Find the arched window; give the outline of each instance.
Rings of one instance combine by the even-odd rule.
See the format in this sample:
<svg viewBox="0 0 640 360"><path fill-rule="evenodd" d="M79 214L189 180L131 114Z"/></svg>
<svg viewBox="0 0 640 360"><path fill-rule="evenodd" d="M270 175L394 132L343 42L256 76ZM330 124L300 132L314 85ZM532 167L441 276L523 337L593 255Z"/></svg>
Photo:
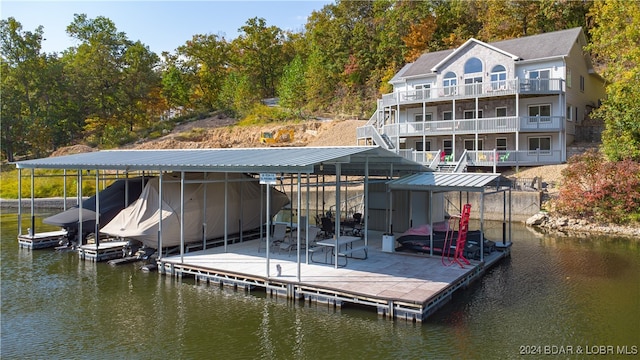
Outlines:
<svg viewBox="0 0 640 360"><path fill-rule="evenodd" d="M495 65L492 70L490 77L491 86L492 90L506 89L506 70L504 66L500 65Z"/></svg>
<svg viewBox="0 0 640 360"><path fill-rule="evenodd" d="M457 92L457 78L455 73L451 72L447 72L444 76L443 84L444 90L444 94L445 96L450 95L455 95Z"/></svg>
<svg viewBox="0 0 640 360"><path fill-rule="evenodd" d="M467 74L478 73L482 72L482 62L477 58L473 57L473 58L468 59L464 66L464 73Z"/></svg>

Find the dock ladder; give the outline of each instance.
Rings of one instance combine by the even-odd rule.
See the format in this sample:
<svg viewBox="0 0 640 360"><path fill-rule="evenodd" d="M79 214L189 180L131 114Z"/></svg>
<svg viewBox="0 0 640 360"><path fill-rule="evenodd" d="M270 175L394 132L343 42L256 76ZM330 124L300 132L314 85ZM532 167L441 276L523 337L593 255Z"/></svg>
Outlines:
<svg viewBox="0 0 640 360"><path fill-rule="evenodd" d="M471 204L464 204L462 212L459 216L451 216L449 228L446 233L444 245L442 253L442 265L449 266L456 263L462 268L464 268L464 264L470 265L469 260L464 257L464 251L466 246L466 242L468 230ZM454 246L453 242L454 232L454 227L451 223L454 219L459 219L457 239ZM451 257L451 249L454 248L453 260Z"/></svg>

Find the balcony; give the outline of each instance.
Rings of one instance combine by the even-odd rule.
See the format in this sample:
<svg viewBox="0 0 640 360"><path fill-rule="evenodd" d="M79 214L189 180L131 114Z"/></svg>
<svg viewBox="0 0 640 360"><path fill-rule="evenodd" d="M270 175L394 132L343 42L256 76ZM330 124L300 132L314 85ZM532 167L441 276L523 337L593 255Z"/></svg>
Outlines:
<svg viewBox="0 0 640 360"><path fill-rule="evenodd" d="M465 84L447 87L434 87L425 89L396 91L393 93L383 95L381 100L378 105L384 107L402 105L419 104L424 103L480 97L493 97L519 94L524 95L538 95L559 94L564 91L564 79L527 79L523 80L515 79L492 82L482 83Z"/></svg>
<svg viewBox="0 0 640 360"><path fill-rule="evenodd" d="M462 134L509 133L518 131L525 132L554 132L562 130L564 117L560 116L542 116L530 117L501 117L474 119L462 119L438 121L414 122L387 124L382 127L382 132L391 138L397 137L428 136ZM367 137L368 132L358 131L358 138Z"/></svg>
<svg viewBox="0 0 640 360"><path fill-rule="evenodd" d="M525 166L535 166L549 164L558 164L562 162L562 154L560 150L507 150L465 151L461 159L454 158L445 161L452 163L464 163L468 166L481 167L502 167ZM439 160L437 151L419 151L411 149L403 149L398 153L403 157L423 164L423 165L435 168L434 164L437 164Z"/></svg>

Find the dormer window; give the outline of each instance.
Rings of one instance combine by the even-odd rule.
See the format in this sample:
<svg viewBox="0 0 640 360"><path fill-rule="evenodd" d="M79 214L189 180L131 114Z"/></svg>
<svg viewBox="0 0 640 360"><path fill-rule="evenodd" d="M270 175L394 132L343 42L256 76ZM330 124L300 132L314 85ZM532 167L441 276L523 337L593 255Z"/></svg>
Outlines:
<svg viewBox="0 0 640 360"><path fill-rule="evenodd" d="M446 96L453 95L457 94L457 78L455 73L451 72L447 72L444 76L443 84L444 90L444 95Z"/></svg>

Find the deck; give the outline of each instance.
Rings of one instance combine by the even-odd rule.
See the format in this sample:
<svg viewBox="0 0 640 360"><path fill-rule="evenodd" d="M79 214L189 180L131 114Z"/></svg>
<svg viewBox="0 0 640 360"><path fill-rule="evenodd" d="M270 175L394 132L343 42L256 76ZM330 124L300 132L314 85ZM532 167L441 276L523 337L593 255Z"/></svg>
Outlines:
<svg viewBox="0 0 640 360"><path fill-rule="evenodd" d="M129 241L101 241L97 247L95 243L82 245L78 248L78 252L80 259L97 262L123 258L124 254L123 250L127 245Z"/></svg>
<svg viewBox="0 0 640 360"><path fill-rule="evenodd" d="M300 280L297 273L296 253L270 253L270 273L267 277L267 262L264 249L259 253L257 240L228 245L228 251L224 253L224 246L184 254L184 263L179 255L159 259L159 271L168 275L180 276L193 275L197 281L248 289L256 287L262 288L270 295L283 296L340 307L347 302L376 308L379 315L390 318L421 322L449 300L454 292L482 276L485 270L510 253L509 246L484 257L485 262L473 261L463 269L459 265L444 266L441 257L397 252L391 253L381 251L382 233L370 235L368 258L364 260L349 259L347 266L336 269L331 264L306 263L305 251L301 251ZM280 265L280 277L277 269Z"/></svg>

